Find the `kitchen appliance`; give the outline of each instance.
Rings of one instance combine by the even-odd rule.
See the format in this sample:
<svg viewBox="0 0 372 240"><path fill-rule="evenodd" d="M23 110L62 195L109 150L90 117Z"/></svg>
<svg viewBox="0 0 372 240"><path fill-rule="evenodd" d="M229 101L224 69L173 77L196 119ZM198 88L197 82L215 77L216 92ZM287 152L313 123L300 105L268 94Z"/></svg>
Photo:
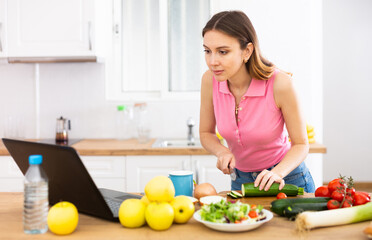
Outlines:
<svg viewBox="0 0 372 240"><path fill-rule="evenodd" d="M61 117L57 119L56 126L56 140L55 138L56 143L65 144L69 143L68 142L68 131L71 130L71 122L69 119L63 118L61 115Z"/></svg>

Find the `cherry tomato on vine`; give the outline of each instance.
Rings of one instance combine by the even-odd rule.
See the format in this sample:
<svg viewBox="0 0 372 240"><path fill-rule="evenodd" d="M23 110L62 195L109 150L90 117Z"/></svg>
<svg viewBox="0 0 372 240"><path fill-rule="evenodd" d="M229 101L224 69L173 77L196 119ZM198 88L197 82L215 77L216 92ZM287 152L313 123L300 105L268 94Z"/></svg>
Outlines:
<svg viewBox="0 0 372 240"><path fill-rule="evenodd" d="M355 192L355 188L353 187L349 188L348 189L347 187L346 192L352 196L354 196Z"/></svg>
<svg viewBox="0 0 372 240"><path fill-rule="evenodd" d="M336 178L338 179L335 179L330 182L329 181L328 187L328 189L331 195L335 190L342 190L346 188L346 184L344 180L340 178Z"/></svg>
<svg viewBox="0 0 372 240"><path fill-rule="evenodd" d="M340 202L339 202L336 200L332 199L327 202L327 207L329 210L334 209L336 209L340 207Z"/></svg>
<svg viewBox="0 0 372 240"><path fill-rule="evenodd" d="M331 198L340 202L342 202L342 199L343 201L345 194L338 190L335 191L333 191L331 195Z"/></svg>
<svg viewBox="0 0 372 240"><path fill-rule="evenodd" d="M366 194L358 192L355 192L354 196L354 200L353 204L356 206L365 204L366 203L371 201L371 200Z"/></svg>
<svg viewBox="0 0 372 240"><path fill-rule="evenodd" d="M352 206L352 201L349 201L345 199L345 200L342 205L342 208L352 207L353 205Z"/></svg>
<svg viewBox="0 0 372 240"><path fill-rule="evenodd" d="M330 192L329 194L328 186L321 186L317 188L315 192L315 197L330 197Z"/></svg>
<svg viewBox="0 0 372 240"><path fill-rule="evenodd" d="M358 191L360 194L364 194L365 195L370 199L371 199L371 197L369 193L368 192Z"/></svg>

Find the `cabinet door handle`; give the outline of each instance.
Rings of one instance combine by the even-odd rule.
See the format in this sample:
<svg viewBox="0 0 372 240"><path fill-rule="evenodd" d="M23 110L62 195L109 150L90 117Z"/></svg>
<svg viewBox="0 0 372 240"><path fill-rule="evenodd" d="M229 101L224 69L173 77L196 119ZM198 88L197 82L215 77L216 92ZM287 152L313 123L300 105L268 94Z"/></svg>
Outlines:
<svg viewBox="0 0 372 240"><path fill-rule="evenodd" d="M196 184L199 184L199 171L200 165L198 159L195 163L195 178Z"/></svg>
<svg viewBox="0 0 372 240"><path fill-rule="evenodd" d="M182 170L189 170L190 168L189 160L185 159L182 161Z"/></svg>
<svg viewBox="0 0 372 240"><path fill-rule="evenodd" d="M184 159L182 162L182 170L186 170L186 162Z"/></svg>
<svg viewBox="0 0 372 240"><path fill-rule="evenodd" d="M3 50L2 43L2 38L1 35L2 37L1 31L2 33L2 22L0 22L0 52L4 51Z"/></svg>
<svg viewBox="0 0 372 240"><path fill-rule="evenodd" d="M89 51L93 50L92 49L92 45L91 32L91 25L92 25L91 21L88 21L88 37Z"/></svg>

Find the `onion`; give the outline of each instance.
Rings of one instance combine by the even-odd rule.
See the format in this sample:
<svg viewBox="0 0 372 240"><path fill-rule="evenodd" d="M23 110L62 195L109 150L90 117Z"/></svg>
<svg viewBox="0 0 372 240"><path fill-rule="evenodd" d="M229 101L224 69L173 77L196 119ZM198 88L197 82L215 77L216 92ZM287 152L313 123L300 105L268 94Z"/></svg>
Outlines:
<svg viewBox="0 0 372 240"><path fill-rule="evenodd" d="M214 186L209 183L201 183L203 184L196 185L194 191L194 197L198 199L202 198L201 197L213 195L217 195L216 188L215 190Z"/></svg>

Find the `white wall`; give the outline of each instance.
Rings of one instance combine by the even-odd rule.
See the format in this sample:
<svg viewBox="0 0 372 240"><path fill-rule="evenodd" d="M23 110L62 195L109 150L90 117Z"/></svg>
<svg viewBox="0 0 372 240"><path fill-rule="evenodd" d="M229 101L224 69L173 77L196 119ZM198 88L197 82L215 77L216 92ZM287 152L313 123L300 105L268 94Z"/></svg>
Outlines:
<svg viewBox="0 0 372 240"><path fill-rule="evenodd" d="M349 1L345 0L326 0L324 4L323 26L324 30L324 69L323 73L324 99L324 142L328 148L328 152L324 158L324 171L325 181L331 180L341 174L352 177L357 181L372 181L371 171L372 167L372 96L372 80L371 65L372 47L371 43L372 35L372 17L370 13L372 8L372 1L366 0Z"/></svg>

